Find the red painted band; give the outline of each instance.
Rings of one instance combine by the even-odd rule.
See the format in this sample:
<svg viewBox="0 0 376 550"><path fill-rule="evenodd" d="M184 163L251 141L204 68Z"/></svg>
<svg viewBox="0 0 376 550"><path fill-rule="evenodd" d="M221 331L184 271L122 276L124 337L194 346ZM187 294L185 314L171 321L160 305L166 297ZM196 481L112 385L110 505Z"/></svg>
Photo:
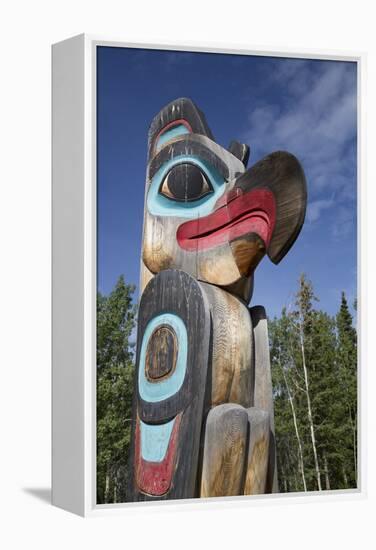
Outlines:
<svg viewBox="0 0 376 550"><path fill-rule="evenodd" d="M173 121L164 126L157 135L154 141L155 145L158 141L159 137L167 131L176 126L181 125L185 126L190 133L193 133L192 127L190 125L185 119L177 119Z"/></svg>
<svg viewBox="0 0 376 550"><path fill-rule="evenodd" d="M259 188L243 194L232 190L227 194L225 204L207 216L186 222L179 226L177 233L177 240L180 247L189 251L208 249L231 241L249 233L256 233L268 246L274 229L276 214L276 207L273 193L266 189Z"/></svg>
<svg viewBox="0 0 376 550"><path fill-rule="evenodd" d="M156 496L161 496L166 493L170 489L176 456L179 429L181 418L181 413L176 416L170 439L165 457L161 462L155 462L147 461L141 457L140 432L139 420L137 417L135 435L135 475L138 488L144 493Z"/></svg>

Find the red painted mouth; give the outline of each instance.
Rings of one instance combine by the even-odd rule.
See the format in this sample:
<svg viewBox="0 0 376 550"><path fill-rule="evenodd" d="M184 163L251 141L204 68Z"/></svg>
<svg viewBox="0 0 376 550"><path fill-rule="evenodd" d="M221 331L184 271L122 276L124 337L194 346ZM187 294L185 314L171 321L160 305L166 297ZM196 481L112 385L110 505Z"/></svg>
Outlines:
<svg viewBox="0 0 376 550"><path fill-rule="evenodd" d="M226 203L210 215L183 223L177 230L177 240L180 247L188 251L208 249L231 241L250 233L256 233L264 242L266 247L268 246L273 232L276 215L276 209L275 200L272 192L263 188L250 191L244 194L237 195L233 198L234 194L230 192L225 199ZM242 192L238 188L237 193Z"/></svg>
<svg viewBox="0 0 376 550"><path fill-rule="evenodd" d="M175 419L175 423L171 434L166 455L161 462L151 462L144 459L141 454L141 441L139 419L136 420L135 443L135 473L137 486L141 492L155 496L161 496L167 493L170 489L176 460L176 455L178 443L178 437L181 419L181 413Z"/></svg>

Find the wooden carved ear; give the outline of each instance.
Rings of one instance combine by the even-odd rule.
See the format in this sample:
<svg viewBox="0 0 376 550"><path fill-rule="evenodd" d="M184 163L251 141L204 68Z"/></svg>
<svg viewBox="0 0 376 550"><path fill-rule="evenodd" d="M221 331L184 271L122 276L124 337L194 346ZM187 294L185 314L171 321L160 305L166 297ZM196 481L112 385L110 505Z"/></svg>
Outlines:
<svg viewBox="0 0 376 550"><path fill-rule="evenodd" d="M240 142L233 140L230 144L228 148L229 152L231 153L239 159L244 165L246 168L248 163L250 154L250 149L248 145L240 143Z"/></svg>
<svg viewBox="0 0 376 550"><path fill-rule="evenodd" d="M278 264L288 252L296 240L304 223L307 200L307 189L304 171L295 156L286 152L278 151L267 156L253 166L238 178L235 187L239 187L245 192L258 188L265 188L272 192L275 200L276 214L274 229L266 252L273 263Z"/></svg>
<svg viewBox="0 0 376 550"><path fill-rule="evenodd" d="M180 135L191 133L204 135L214 141L214 138L208 126L204 115L192 101L188 98L179 98L166 105L154 118L150 126L149 130L148 151L149 159L153 157L158 150L169 140Z"/></svg>

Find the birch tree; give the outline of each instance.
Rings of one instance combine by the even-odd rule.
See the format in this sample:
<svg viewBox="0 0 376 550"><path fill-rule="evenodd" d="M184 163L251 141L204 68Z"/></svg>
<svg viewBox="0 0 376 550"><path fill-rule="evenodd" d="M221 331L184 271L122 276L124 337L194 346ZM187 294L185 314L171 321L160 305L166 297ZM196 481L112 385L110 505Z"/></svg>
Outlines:
<svg viewBox="0 0 376 550"><path fill-rule="evenodd" d="M312 409L310 388L307 359L312 352L312 336L314 325L312 301L317 299L314 294L311 282L307 280L305 274L301 274L299 281L299 289L296 295L296 299L295 303L296 309L292 315L294 321L294 325L297 331L300 351L300 360L304 378L304 389L306 400L308 421L316 474L317 487L320 492L322 490L320 469L316 441L315 429Z"/></svg>
<svg viewBox="0 0 376 550"><path fill-rule="evenodd" d="M271 327L271 348L275 394L279 402L287 399L290 408L292 421L298 452L298 459L299 469L302 480L303 490L307 492L307 486L304 467L304 459L302 441L299 430L294 392L290 386L289 378L293 369L293 358L290 352L290 347L288 341L289 321L284 308L280 322L275 321ZM277 431L281 432L281 409L276 416L278 425ZM280 480L280 484L286 486L286 480L284 479L286 475L286 469L283 469L282 479ZM281 460L286 460L286 456L281 456ZM285 417L289 415L285 413Z"/></svg>
<svg viewBox="0 0 376 550"><path fill-rule="evenodd" d="M275 412L278 474L281 490L324 490L356 487L357 467L357 393L356 332L346 299L343 293L338 314L334 318L315 306L316 298L310 281L303 274L300 278L294 307L284 308L280 317L270 322L270 343Z"/></svg>

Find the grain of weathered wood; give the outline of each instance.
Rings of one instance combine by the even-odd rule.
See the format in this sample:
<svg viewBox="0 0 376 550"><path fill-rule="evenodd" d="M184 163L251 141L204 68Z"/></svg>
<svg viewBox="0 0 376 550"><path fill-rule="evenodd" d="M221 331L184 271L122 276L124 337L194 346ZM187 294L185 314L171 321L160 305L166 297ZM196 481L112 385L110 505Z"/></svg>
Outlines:
<svg viewBox="0 0 376 550"><path fill-rule="evenodd" d="M136 376L130 469L132 473L131 490L134 500L263 493L277 491L274 415L266 314L262 307L247 308L252 295L254 271L266 252L274 263L278 263L296 240L304 220L306 205L306 184L303 170L294 156L284 152L274 152L245 171L249 156L249 146L235 141L226 149L216 143L202 112L188 98L181 98L170 103L157 114L150 127L149 135L140 286L142 295L138 323L137 369L144 369L145 380ZM179 338L180 325L176 319L182 320L187 331L187 364L184 380L180 380L182 343ZM146 431L150 440L166 453L160 462L152 462L153 448L145 444L149 461L139 453ZM147 323L160 314L173 315L169 322L176 327L159 326L152 335ZM174 377L175 386L155 402L154 388ZM140 367L140 351L145 333L149 339L143 363ZM169 441L152 439L162 432L168 433Z"/></svg>
<svg viewBox="0 0 376 550"><path fill-rule="evenodd" d="M209 405L205 404L207 371L209 363L209 346L211 331L211 324L209 308L206 297L199 283L184 272L172 270L166 270L155 276L147 285L141 299L138 316L138 330L134 405L132 429L132 443L130 468L135 472L135 462L136 422L138 418L148 424L162 424L180 415L177 448L170 490L164 495L159 495L158 498L186 498L196 496L197 471L202 419ZM138 379L140 369L145 367L140 364L140 351L146 327L151 320L164 312L175 315L183 321L187 331L187 362L184 380L177 392L165 399L156 402L144 401L140 395ZM148 500L156 497L142 493L136 485L134 475L130 486L134 500ZM155 341L152 346L157 346L159 342Z"/></svg>
<svg viewBox="0 0 376 550"><path fill-rule="evenodd" d="M204 497L242 495L248 430L248 415L246 409L236 404L228 403L217 406L210 410L206 421L203 462L202 470L200 496Z"/></svg>
<svg viewBox="0 0 376 550"><path fill-rule="evenodd" d="M201 159L220 173L224 179L223 193L212 210L222 207L233 200L233 192L240 191L246 194L253 189L266 189L272 192L276 203L276 221L269 220L272 233L267 249L270 258L277 264L286 254L298 235L304 220L306 204L306 186L304 173L298 161L293 155L283 152L272 153L246 171L244 165L247 155L247 145L232 142L228 150L215 143L204 116L198 108L187 98L180 98L166 106L155 118L150 128L149 143L149 159L146 194L148 194L154 175L169 161L174 160L179 165L179 157L189 157ZM150 213L145 205L144 235L143 242L143 263L147 270L144 279L164 269L182 269L199 280L224 287L230 287L239 297L246 298L247 278L250 277L264 253L260 248L255 256L252 244L256 237L246 233L240 240L229 241L210 249L202 250L199 245L192 251L182 250L177 242L176 233L179 227L187 219L174 215L164 216ZM158 150L153 146L164 126L168 128L173 121L178 121L183 117L190 129L188 133L176 136L169 140ZM200 215L196 221L200 225ZM252 261L248 257L254 256Z"/></svg>
<svg viewBox="0 0 376 550"><path fill-rule="evenodd" d="M212 320L213 334L212 338L211 385L211 406L229 402L248 407L252 404L252 374L251 369L253 352L251 316L247 307L235 296L215 286L201 283L209 302Z"/></svg>
<svg viewBox="0 0 376 550"><path fill-rule="evenodd" d="M226 179L234 177L236 168L244 171L244 168L239 160L207 137L195 134L188 134L173 139L158 152L150 161L148 168L148 179L151 180L159 169L168 161L180 156L193 156L207 163L214 168Z"/></svg>
<svg viewBox="0 0 376 550"><path fill-rule="evenodd" d="M191 131L195 134L207 136L214 141L213 135L206 121L204 113L188 98L183 97L173 101L168 104L155 116L150 125L149 132L148 148L150 157L154 152L156 139L162 130L176 121L182 120L188 123Z"/></svg>
<svg viewBox="0 0 376 550"><path fill-rule="evenodd" d="M242 277L250 277L265 254L265 244L259 236L253 233L232 240L230 244L235 262Z"/></svg>
<svg viewBox="0 0 376 550"><path fill-rule="evenodd" d="M154 275L145 265L142 259L141 258L140 267L140 294L141 296L145 288L148 283L154 276Z"/></svg>
<svg viewBox="0 0 376 550"><path fill-rule="evenodd" d="M148 380L152 382L157 382L170 375L175 370L179 346L176 334L174 330L171 327L162 325L156 329L150 338L147 346L145 366L145 374Z"/></svg>
<svg viewBox="0 0 376 550"><path fill-rule="evenodd" d="M266 188L272 191L276 200L277 216L272 238L268 250L268 254L273 263L279 263L289 250L297 238L304 222L307 199L307 192L305 174L299 162L294 155L283 151L277 151L265 157L254 165L237 179L236 186L246 191L258 188Z"/></svg>
<svg viewBox="0 0 376 550"><path fill-rule="evenodd" d="M249 277L242 277L232 284L227 286L222 287L225 291L238 297L244 302L242 303L248 304L251 300L253 294L254 286L254 279L253 275Z"/></svg>
<svg viewBox="0 0 376 550"><path fill-rule="evenodd" d="M229 188L237 175L245 171L242 160L215 142L202 114L190 100L183 97L165 107L155 118L150 128L149 139L149 161L147 173L146 192L147 197L155 174L168 162L173 160L179 165L179 157L199 159L223 178L223 193ZM242 296L247 295L250 285L239 271L229 243L213 250L202 251L198 248L192 251L184 251L179 245L176 238L177 229L187 219L176 215L159 215L150 213L145 201L142 262L142 288L151 276L165 269L177 269L185 271L199 280L225 286L241 281L240 286L233 289ZM192 129L191 133L180 135L168 141L159 149L154 148L155 141L164 126L182 118L183 117Z"/></svg>
<svg viewBox="0 0 376 550"><path fill-rule="evenodd" d="M262 494L267 492L267 480L269 457L270 427L270 416L268 412L252 407L247 410L249 422L248 452L244 490L245 495Z"/></svg>
<svg viewBox="0 0 376 550"><path fill-rule="evenodd" d="M255 306L250 308L253 328L254 346L255 353L254 358L254 406L269 413L270 423L270 450L268 470L268 475L266 487L266 492L278 492L277 470L276 465L275 442L274 411L270 358L267 319L265 309L261 306Z"/></svg>
<svg viewBox="0 0 376 550"><path fill-rule="evenodd" d="M148 214L145 218L145 224L143 250L143 261L150 273L157 273L164 269L181 269L199 280L222 286L235 285L239 282L243 282L243 286L238 288L242 295L244 287L249 289L249 285L240 271L229 242L212 249L187 251L180 249L176 239L176 232L180 222L186 221L175 217L164 218L160 216L152 216Z"/></svg>
<svg viewBox="0 0 376 550"><path fill-rule="evenodd" d="M229 151L234 155L241 160L246 168L249 160L250 153L250 149L248 145L239 142L235 140L232 140L228 148Z"/></svg>

